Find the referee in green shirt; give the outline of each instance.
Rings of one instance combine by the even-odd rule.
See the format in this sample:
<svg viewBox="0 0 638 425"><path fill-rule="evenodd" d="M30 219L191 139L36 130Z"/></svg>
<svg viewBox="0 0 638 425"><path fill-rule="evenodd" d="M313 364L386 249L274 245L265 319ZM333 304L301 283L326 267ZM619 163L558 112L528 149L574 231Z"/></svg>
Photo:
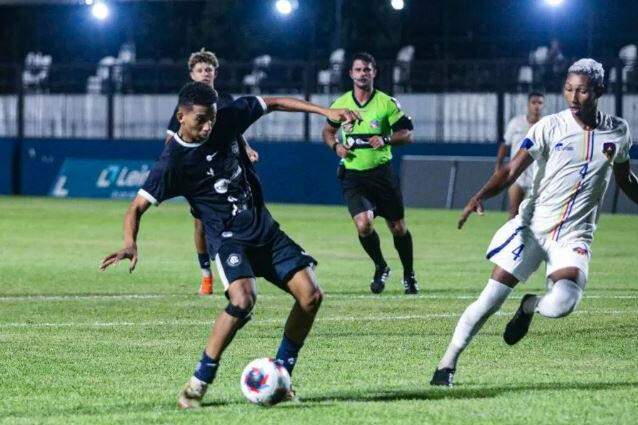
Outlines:
<svg viewBox="0 0 638 425"><path fill-rule="evenodd" d="M391 146L411 143L413 126L410 118L405 115L395 99L374 88L374 79L377 73L376 63L372 55L358 52L353 58L349 74L354 84L353 90L349 91L333 102L331 108L347 108L360 113L362 120L353 124L341 127L339 123L328 121L323 130L323 140L341 159L339 176L345 200L358 232L360 243L375 265L375 273L369 289L374 293L381 293L384 289L390 270L382 254L379 237L373 226L374 216L383 216L394 238L394 245L397 250L404 270L403 283L406 294L417 294L418 287L413 268L413 241L405 223L403 201L398 180L391 167Z"/></svg>

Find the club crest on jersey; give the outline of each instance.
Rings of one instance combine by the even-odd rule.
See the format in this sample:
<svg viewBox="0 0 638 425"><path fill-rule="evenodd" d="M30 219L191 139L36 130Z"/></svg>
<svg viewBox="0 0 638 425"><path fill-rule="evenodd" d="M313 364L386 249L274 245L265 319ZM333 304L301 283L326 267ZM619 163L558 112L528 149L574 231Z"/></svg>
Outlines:
<svg viewBox="0 0 638 425"><path fill-rule="evenodd" d="M230 180L226 179L218 179L214 184L214 188L217 193L222 194L226 193L228 191L228 187L230 183Z"/></svg>
<svg viewBox="0 0 638 425"><path fill-rule="evenodd" d="M233 253L228 256L228 257L226 261L227 265L231 267L236 267L240 265L241 263L241 257L237 254Z"/></svg>
<svg viewBox="0 0 638 425"><path fill-rule="evenodd" d="M616 147L615 143L609 142L603 144L603 152L607 158L609 160L613 159L614 155L616 151Z"/></svg>
<svg viewBox="0 0 638 425"><path fill-rule="evenodd" d="M217 152L213 154L211 154L206 156L206 160L210 163L217 154Z"/></svg>
<svg viewBox="0 0 638 425"><path fill-rule="evenodd" d="M573 251L580 255L586 256L588 253L587 249L582 247L577 247L573 248Z"/></svg>
<svg viewBox="0 0 638 425"><path fill-rule="evenodd" d="M380 125L378 120L372 120L370 123L371 127L377 129L375 128L379 128Z"/></svg>

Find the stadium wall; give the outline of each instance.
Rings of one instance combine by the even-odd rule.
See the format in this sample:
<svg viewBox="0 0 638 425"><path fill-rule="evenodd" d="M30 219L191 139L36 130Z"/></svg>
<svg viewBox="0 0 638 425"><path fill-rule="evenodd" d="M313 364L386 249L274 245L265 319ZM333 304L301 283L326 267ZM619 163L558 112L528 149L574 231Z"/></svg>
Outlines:
<svg viewBox="0 0 638 425"><path fill-rule="evenodd" d="M60 172L67 160L67 169L74 174L66 179L85 181L100 175L105 160L111 161L112 165L130 168L130 164L122 161L137 161L142 173L144 165L158 156L163 148L163 143L158 141L74 139L69 140L53 139L26 139L22 142L19 154L20 163L19 194L39 196L49 195L59 182ZM337 157L322 144L294 142L270 143L251 140L251 144L260 154L260 160L257 166L268 201L281 202L323 204L341 204L342 199L336 176ZM411 145L394 149L394 163L399 173L402 155L436 155L493 156L496 152L496 144L471 144L430 143ZM112 195L90 191L80 195L69 194L68 196L105 197L118 197L122 191ZM3 186L3 193L12 193ZM67 186L75 182L67 180Z"/></svg>
<svg viewBox="0 0 638 425"><path fill-rule="evenodd" d="M111 198L132 198L145 179L155 159L163 149L162 141L73 139L25 139L18 145L15 139L0 139L0 194L17 193L36 196ZM453 143L418 143L395 148L393 161L397 174L402 176L402 187L407 206L419 207L460 208L465 201L491 174L497 144ZM261 155L257 166L268 202L319 204L344 204L336 175L337 157L322 144L297 142L274 143L251 140L251 144ZM617 212L638 213L637 209L612 185L607 193L616 196ZM505 200L502 196L486 203L486 207L492 209L505 209ZM632 148L632 157L638 157L638 145ZM612 211L612 202L606 202L604 211ZM450 177L453 168L454 178Z"/></svg>
<svg viewBox="0 0 638 425"><path fill-rule="evenodd" d="M0 138L0 194L9 194L14 192L15 176L18 172L15 168L18 162L15 157L17 150L17 141L14 139L8 139Z"/></svg>

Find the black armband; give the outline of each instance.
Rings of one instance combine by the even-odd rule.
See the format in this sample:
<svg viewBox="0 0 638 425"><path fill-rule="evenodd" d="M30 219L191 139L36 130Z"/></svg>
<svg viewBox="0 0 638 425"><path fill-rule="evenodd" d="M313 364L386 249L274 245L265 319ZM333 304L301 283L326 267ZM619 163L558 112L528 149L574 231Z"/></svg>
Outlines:
<svg viewBox="0 0 638 425"><path fill-rule="evenodd" d="M395 132L402 130L412 130L414 129L412 121L409 117L404 115L396 122L391 126L391 129Z"/></svg>
<svg viewBox="0 0 638 425"><path fill-rule="evenodd" d="M384 145L391 145L391 136L383 136L382 139L384 143Z"/></svg>

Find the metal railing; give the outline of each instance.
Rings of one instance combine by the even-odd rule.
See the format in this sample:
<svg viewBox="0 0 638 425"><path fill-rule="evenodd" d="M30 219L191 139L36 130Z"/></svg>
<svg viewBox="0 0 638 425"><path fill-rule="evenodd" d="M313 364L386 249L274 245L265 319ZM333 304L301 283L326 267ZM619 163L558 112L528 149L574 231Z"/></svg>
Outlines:
<svg viewBox="0 0 638 425"><path fill-rule="evenodd" d="M127 65L101 65L84 63L51 65L42 79L25 79L25 68L20 64L0 64L0 95L8 101L0 103L0 128L0 134L24 138L26 126L47 126L47 123L33 123L39 116L30 113L34 105L33 95L63 95L68 98L90 93L104 100L104 108L98 108L98 116L88 117L85 124L105 129L102 136L110 139L120 137L116 114L120 113L118 103L123 95L166 94L175 95L188 78L186 67L183 63L161 62L138 62ZM496 95L495 118L495 139L501 140L508 115L506 101L510 93L526 93L532 90L547 92L559 92L562 85L565 69L551 66L530 66L526 62L514 60L439 60L435 61L417 61L407 64L385 61L378 62L377 87L396 96L420 94L447 94L454 93ZM265 67L249 62L226 62L220 67L216 83L218 89L236 94L249 93L281 93L298 96L310 100L319 95L330 95L350 89L352 85L345 68L324 62L282 61L273 60ZM608 76L612 67L618 76L622 75L623 83L607 82L607 96L613 96L613 113L623 117L624 97L638 92L638 73L618 61L605 61ZM306 116L303 121L302 139L311 141L312 121ZM330 81L318 81L319 70L331 71ZM432 112L421 121L430 123ZM74 129L69 137L77 137ZM70 111L59 111L65 115ZM67 121L66 116L59 119Z"/></svg>

